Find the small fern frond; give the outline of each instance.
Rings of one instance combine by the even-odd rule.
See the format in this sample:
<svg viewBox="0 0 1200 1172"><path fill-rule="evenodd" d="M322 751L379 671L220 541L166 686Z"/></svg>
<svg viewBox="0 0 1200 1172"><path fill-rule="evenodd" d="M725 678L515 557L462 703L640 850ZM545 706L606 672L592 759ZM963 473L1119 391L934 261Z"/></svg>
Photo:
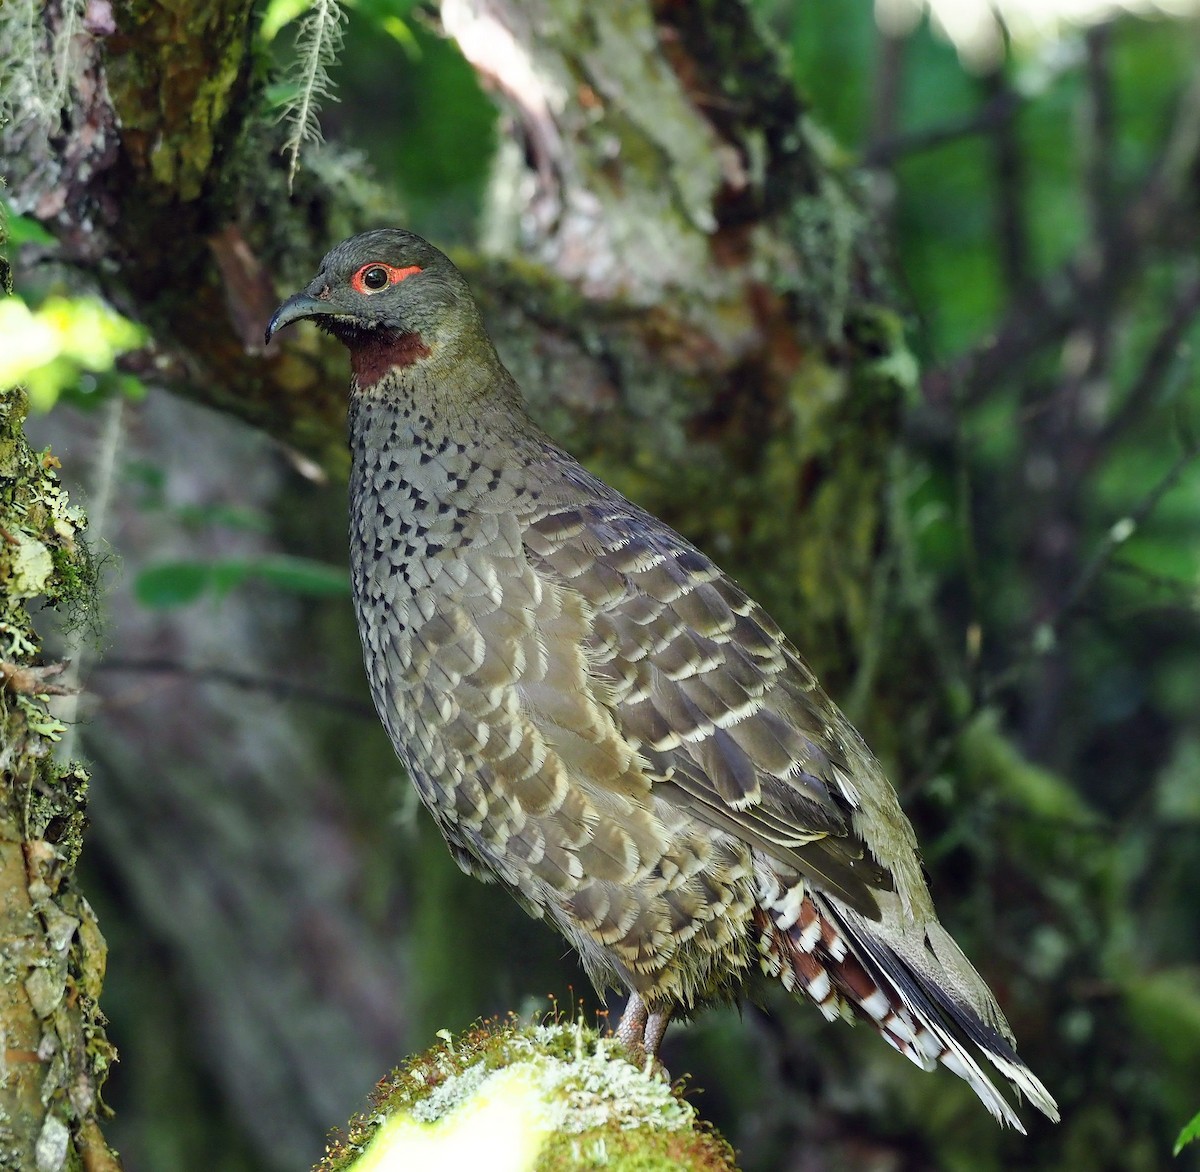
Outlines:
<svg viewBox="0 0 1200 1172"><path fill-rule="evenodd" d="M321 134L317 115L323 101L336 100L333 84L328 71L336 62L342 44L346 14L338 0L312 0L311 7L301 23L296 40L296 60L286 78L287 98L280 117L290 127L281 151L289 157L288 183L290 192L298 166L300 149L304 142L320 142Z"/></svg>

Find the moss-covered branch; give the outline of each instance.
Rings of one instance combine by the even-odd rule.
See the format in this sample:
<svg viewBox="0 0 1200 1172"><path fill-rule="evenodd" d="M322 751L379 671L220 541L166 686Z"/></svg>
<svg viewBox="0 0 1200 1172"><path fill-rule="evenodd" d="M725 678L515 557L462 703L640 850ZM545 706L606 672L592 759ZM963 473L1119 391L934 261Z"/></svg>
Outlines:
<svg viewBox="0 0 1200 1172"><path fill-rule="evenodd" d="M68 1168L104 1172L118 1168L100 1133L100 1090L115 1054L107 1040L98 1000L105 964L105 945L90 907L74 885L74 873L83 835L88 776L81 766L56 764L52 749L63 727L48 713L46 699L56 688L54 668L41 665L39 641L29 619L30 602L78 612L91 606L94 576L80 537L85 518L68 501L54 474L54 457L30 450L22 431L27 402L20 391L0 391L0 843L0 1038L0 1167L55 1172Z"/></svg>
<svg viewBox="0 0 1200 1172"><path fill-rule="evenodd" d="M695 1109L661 1075L631 1065L618 1042L579 1021L524 1025L514 1020L484 1023L413 1058L378 1084L368 1108L336 1136L315 1172L375 1172L405 1168L485 1168L507 1172L737 1172L731 1148L697 1116Z"/></svg>

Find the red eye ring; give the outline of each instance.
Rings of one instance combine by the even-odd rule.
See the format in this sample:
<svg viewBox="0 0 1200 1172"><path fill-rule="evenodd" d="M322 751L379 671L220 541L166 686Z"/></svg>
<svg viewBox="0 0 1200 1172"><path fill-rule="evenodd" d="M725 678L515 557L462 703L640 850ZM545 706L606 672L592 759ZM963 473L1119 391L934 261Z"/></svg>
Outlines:
<svg viewBox="0 0 1200 1172"><path fill-rule="evenodd" d="M362 266L352 277L350 283L352 289L361 294L370 295L396 284L423 270L418 266L399 268L380 262L372 262ZM386 280L379 282L379 273L386 274ZM369 273L373 279L368 285L366 278Z"/></svg>

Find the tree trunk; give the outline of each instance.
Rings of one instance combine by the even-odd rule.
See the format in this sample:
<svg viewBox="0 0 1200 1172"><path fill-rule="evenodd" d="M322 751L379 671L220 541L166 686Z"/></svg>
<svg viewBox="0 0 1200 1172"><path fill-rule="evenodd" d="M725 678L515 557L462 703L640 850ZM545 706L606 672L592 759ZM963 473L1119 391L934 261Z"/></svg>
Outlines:
<svg viewBox="0 0 1200 1172"><path fill-rule="evenodd" d="M82 543L83 514L69 503L54 474L54 457L31 450L22 433L27 404L21 391L0 391L0 808L0 1114L0 1168L53 1172L69 1167L101 1172L118 1169L97 1122L104 1115L99 1093L115 1054L106 1037L98 1004L107 951L93 912L75 884L75 869L85 830L88 776L82 765L55 763L53 747L64 729L47 711L46 695L55 691L56 666L40 664L40 643L28 615L31 602L66 610L77 624L89 621L94 604L95 576Z"/></svg>

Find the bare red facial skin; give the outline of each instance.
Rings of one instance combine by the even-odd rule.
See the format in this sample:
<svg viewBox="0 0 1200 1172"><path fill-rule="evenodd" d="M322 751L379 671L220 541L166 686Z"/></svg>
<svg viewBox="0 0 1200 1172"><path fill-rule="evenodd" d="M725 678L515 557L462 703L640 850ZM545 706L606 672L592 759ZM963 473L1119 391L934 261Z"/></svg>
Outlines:
<svg viewBox="0 0 1200 1172"><path fill-rule="evenodd" d="M364 337L350 348L351 368L355 382L360 389L368 389L376 384L394 368L409 366L431 354L430 349L416 332L398 335L371 336Z"/></svg>
<svg viewBox="0 0 1200 1172"><path fill-rule="evenodd" d="M362 266L352 277L350 283L352 289L360 294L369 295L379 292L406 279L410 276L423 271L419 266L411 266L403 268L399 268L380 262L372 262ZM373 269L383 269L388 275L388 284L377 289L373 289L366 286L363 280L364 274Z"/></svg>

